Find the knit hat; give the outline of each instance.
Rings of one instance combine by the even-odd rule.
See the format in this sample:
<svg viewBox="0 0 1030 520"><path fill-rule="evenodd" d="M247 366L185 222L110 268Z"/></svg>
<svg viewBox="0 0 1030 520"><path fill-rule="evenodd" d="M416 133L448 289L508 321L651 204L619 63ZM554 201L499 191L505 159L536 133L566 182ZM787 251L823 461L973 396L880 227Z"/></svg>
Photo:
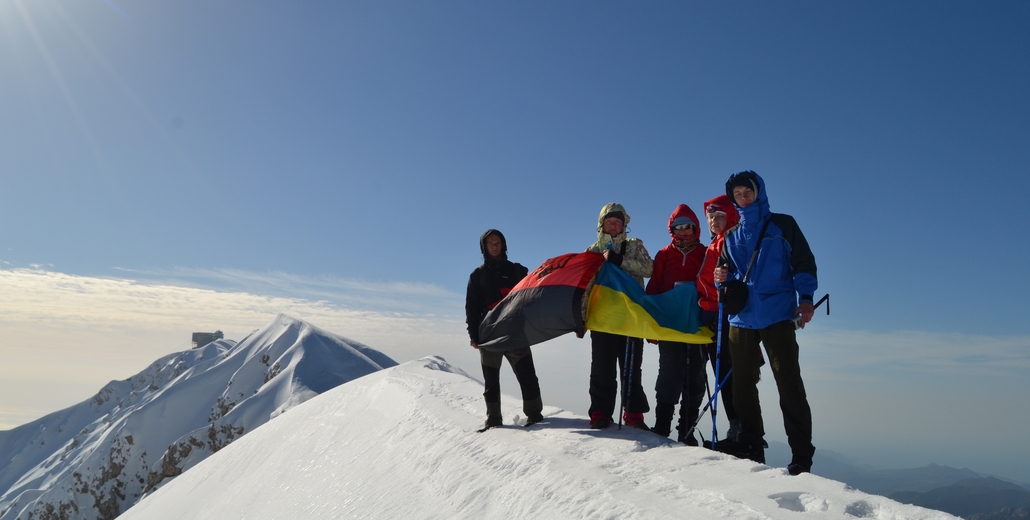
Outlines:
<svg viewBox="0 0 1030 520"><path fill-rule="evenodd" d="M614 211L607 213L602 219L602 223L605 219L612 218L618 218L625 226L625 217L623 213L619 211Z"/></svg>
<svg viewBox="0 0 1030 520"><path fill-rule="evenodd" d="M754 180L750 175L745 175L748 173L754 173L747 170L747 172L742 172L734 177L733 181L729 185L728 187L731 192L736 187L745 187L751 189L757 194L758 190L758 187Z"/></svg>

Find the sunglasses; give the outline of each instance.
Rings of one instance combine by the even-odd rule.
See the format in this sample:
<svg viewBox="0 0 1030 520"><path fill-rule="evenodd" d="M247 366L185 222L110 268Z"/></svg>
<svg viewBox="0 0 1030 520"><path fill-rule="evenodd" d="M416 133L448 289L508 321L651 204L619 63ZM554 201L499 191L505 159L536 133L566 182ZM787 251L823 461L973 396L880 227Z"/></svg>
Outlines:
<svg viewBox="0 0 1030 520"><path fill-rule="evenodd" d="M687 223L685 224L680 224L673 227L673 230L684 230L688 229L693 228L695 227L693 223Z"/></svg>

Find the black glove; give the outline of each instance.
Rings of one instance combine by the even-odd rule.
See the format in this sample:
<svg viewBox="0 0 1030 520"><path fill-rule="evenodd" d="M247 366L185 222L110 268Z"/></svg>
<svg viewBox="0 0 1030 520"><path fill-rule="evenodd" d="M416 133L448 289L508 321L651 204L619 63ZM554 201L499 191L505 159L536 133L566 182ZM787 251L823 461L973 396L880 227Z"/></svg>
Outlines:
<svg viewBox="0 0 1030 520"><path fill-rule="evenodd" d="M609 249L607 252L606 261L614 264L615 266L620 267L623 261L623 254L625 253L626 245L625 241L620 248L620 252L617 252L613 249Z"/></svg>
<svg viewBox="0 0 1030 520"><path fill-rule="evenodd" d="M623 259L623 255L618 253L613 250L609 250L607 253L606 261L612 263L617 267L621 266Z"/></svg>

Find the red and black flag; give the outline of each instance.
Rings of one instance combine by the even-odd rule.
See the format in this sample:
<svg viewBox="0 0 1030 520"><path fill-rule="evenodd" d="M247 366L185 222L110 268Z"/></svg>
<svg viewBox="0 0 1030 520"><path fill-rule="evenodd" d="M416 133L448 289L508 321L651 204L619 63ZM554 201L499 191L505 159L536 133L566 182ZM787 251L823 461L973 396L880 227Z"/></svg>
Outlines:
<svg viewBox="0 0 1030 520"><path fill-rule="evenodd" d="M602 254L590 252L565 254L548 260L529 274L485 316L480 326L480 347L492 351L508 351L524 348L575 331L584 332L584 318L582 312L582 298L589 283L605 260Z"/></svg>

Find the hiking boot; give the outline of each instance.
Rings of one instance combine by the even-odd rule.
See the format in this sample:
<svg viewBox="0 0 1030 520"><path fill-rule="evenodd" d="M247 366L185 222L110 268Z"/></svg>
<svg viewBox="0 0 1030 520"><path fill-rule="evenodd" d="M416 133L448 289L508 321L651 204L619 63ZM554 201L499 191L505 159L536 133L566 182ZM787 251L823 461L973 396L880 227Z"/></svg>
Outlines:
<svg viewBox="0 0 1030 520"><path fill-rule="evenodd" d="M798 475L802 473L810 473L811 465L809 462L807 465L795 462L791 462L787 467L788 473L793 476Z"/></svg>
<svg viewBox="0 0 1030 520"><path fill-rule="evenodd" d="M688 436L679 435L678 441L688 446L697 447L699 444L692 431Z"/></svg>
<svg viewBox="0 0 1030 520"><path fill-rule="evenodd" d="M627 422L626 426L630 428L646 431L652 431L642 420L641 421Z"/></svg>
<svg viewBox="0 0 1030 520"><path fill-rule="evenodd" d="M613 422L611 417L606 416L601 412L596 411L591 413L590 427L593 429L604 429L609 427Z"/></svg>
<svg viewBox="0 0 1030 520"><path fill-rule="evenodd" d="M542 398L538 397L535 399L524 401L523 410L527 418L542 417L543 402L542 404Z"/></svg>
<svg viewBox="0 0 1030 520"><path fill-rule="evenodd" d="M535 414L537 415L528 416L524 426L528 426L527 427L540 422L545 418L540 414Z"/></svg>
<svg viewBox="0 0 1030 520"><path fill-rule="evenodd" d="M739 420L731 420L729 424L729 428L726 434L726 438L732 439L736 439L740 432L740 427Z"/></svg>
<svg viewBox="0 0 1030 520"><path fill-rule="evenodd" d="M495 427L502 425L502 417L501 402L486 402L487 414L487 418L485 426L487 428Z"/></svg>
<svg viewBox="0 0 1030 520"><path fill-rule="evenodd" d="M651 431L649 427L644 422L644 414L640 412L630 412L626 411L623 416L624 422L627 427L638 429L646 431Z"/></svg>
<svg viewBox="0 0 1030 520"><path fill-rule="evenodd" d="M655 411L655 423L652 432L667 438L671 432L671 423L675 408L675 405L664 403L657 403Z"/></svg>
<svg viewBox="0 0 1030 520"><path fill-rule="evenodd" d="M739 444L740 450L736 456L739 458L748 459L761 464L765 464L764 446L763 443L746 444Z"/></svg>
<svg viewBox="0 0 1030 520"><path fill-rule="evenodd" d="M714 449L716 451L736 456L738 449L738 447L735 439L730 438L726 438L716 442L714 448L711 445L710 441L704 441L704 448Z"/></svg>
<svg viewBox="0 0 1030 520"><path fill-rule="evenodd" d="M747 459L764 464L765 460L764 451L765 447L764 442L756 443L744 443L738 442L732 439L725 439L716 443L715 447L716 451L728 454L743 459Z"/></svg>
<svg viewBox="0 0 1030 520"><path fill-rule="evenodd" d="M794 454L792 457L791 463L787 466L788 473L793 476L803 473L810 473L812 462L812 454L806 456Z"/></svg>

